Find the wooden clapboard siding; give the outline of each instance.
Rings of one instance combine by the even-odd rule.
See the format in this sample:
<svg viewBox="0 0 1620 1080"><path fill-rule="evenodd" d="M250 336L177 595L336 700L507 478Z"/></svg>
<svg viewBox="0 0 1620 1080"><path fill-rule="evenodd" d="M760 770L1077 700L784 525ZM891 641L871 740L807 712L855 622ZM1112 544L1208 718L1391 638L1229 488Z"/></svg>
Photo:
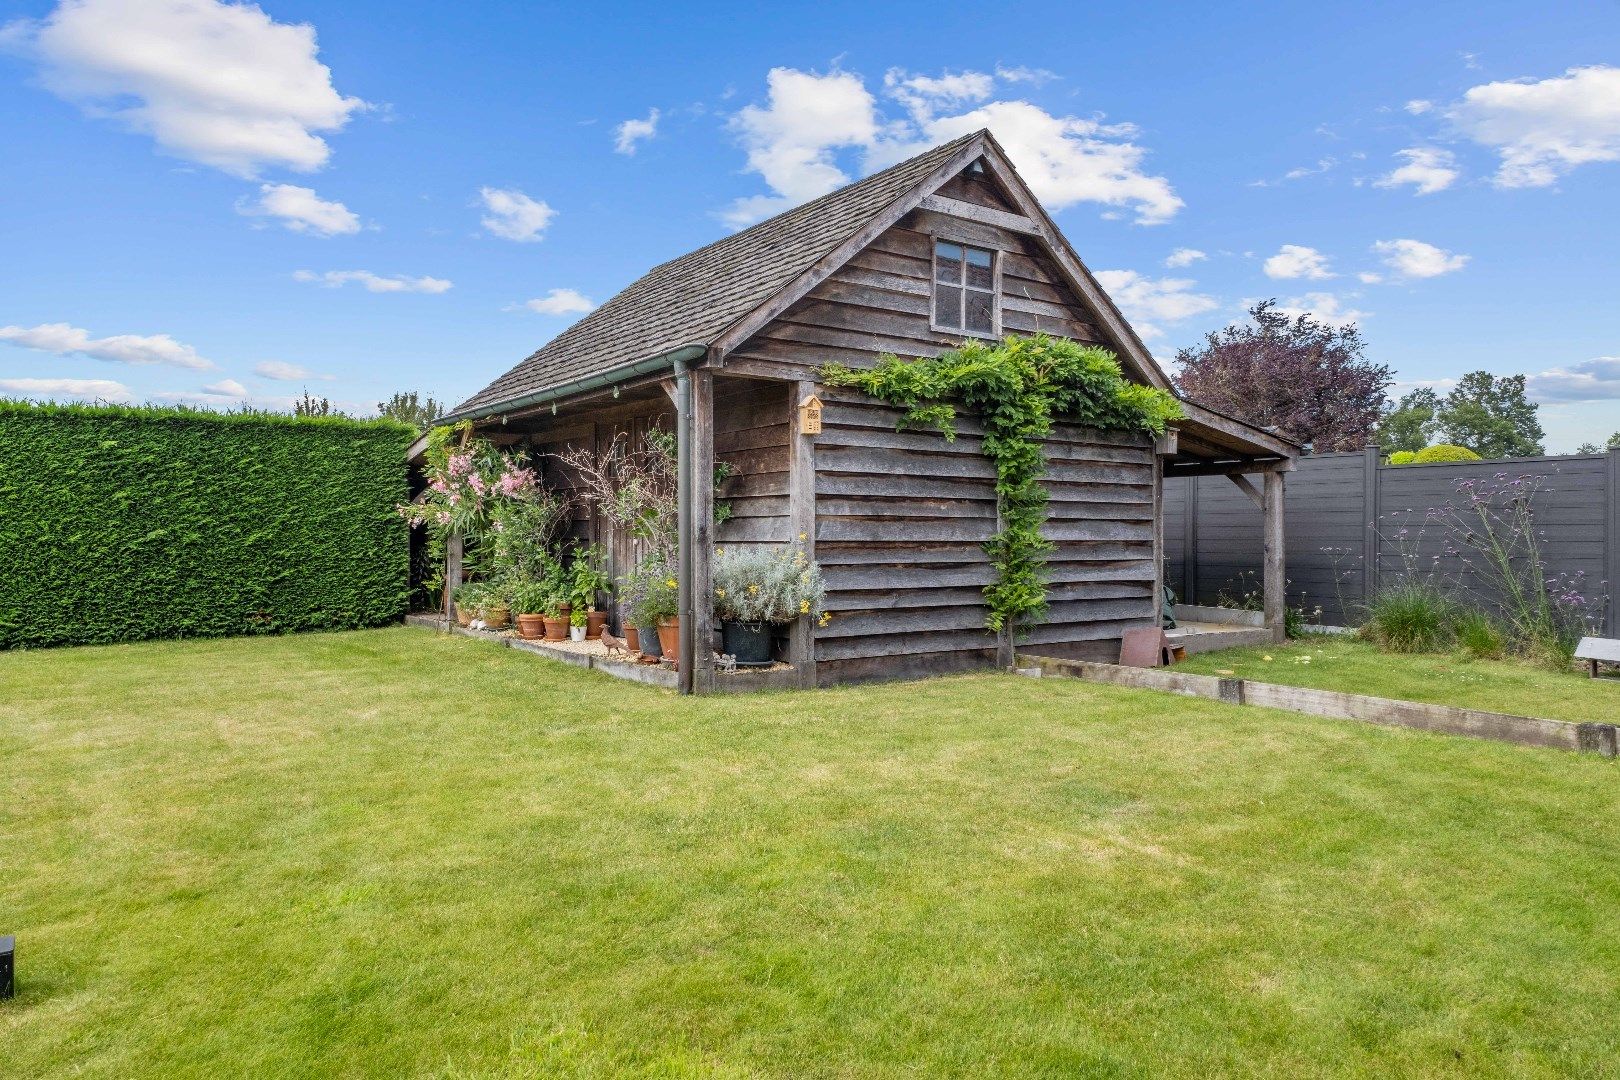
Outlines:
<svg viewBox="0 0 1620 1080"><path fill-rule="evenodd" d="M730 505L731 517L715 531L718 544L783 543L791 540L788 446L790 393L787 384L766 381L721 380L715 388L715 458L732 468L732 473L716 492L716 499Z"/></svg>

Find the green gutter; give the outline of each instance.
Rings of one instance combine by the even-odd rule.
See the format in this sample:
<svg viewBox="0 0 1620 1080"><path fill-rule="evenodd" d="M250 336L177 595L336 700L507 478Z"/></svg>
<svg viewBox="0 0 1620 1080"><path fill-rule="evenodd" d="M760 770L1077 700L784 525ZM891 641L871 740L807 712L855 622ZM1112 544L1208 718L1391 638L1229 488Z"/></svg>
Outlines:
<svg viewBox="0 0 1620 1080"><path fill-rule="evenodd" d="M701 359L708 352L705 344L687 344L649 359L616 368L604 373L474 410L449 414L437 422L443 425L469 419L479 419L542 404L613 385L633 377L675 367L676 363L687 363Z"/></svg>

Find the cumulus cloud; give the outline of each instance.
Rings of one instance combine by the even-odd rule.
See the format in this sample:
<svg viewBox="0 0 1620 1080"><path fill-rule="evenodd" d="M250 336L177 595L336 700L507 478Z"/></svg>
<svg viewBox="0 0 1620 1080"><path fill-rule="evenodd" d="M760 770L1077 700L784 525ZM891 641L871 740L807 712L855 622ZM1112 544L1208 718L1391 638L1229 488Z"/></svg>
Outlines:
<svg viewBox="0 0 1620 1080"><path fill-rule="evenodd" d="M1180 268L1188 266L1195 262L1207 259L1207 253L1196 249L1182 247L1174 250L1164 261L1164 265L1168 268Z"/></svg>
<svg viewBox="0 0 1620 1080"><path fill-rule="evenodd" d="M1601 356L1562 368L1555 368L1530 376L1527 381L1527 390L1533 399L1545 402L1570 402L1620 399L1620 356Z"/></svg>
<svg viewBox="0 0 1620 1080"><path fill-rule="evenodd" d="M1324 292L1313 292L1284 299L1277 304L1277 310L1291 317L1308 314L1321 321L1338 324L1358 322L1370 317L1372 313L1347 306L1339 296ZM1246 307L1251 302L1245 301Z"/></svg>
<svg viewBox="0 0 1620 1080"><path fill-rule="evenodd" d="M615 151L620 154L633 155L639 142L653 138L656 134L660 116L660 109L652 108L645 119L628 119L620 123L616 128Z"/></svg>
<svg viewBox="0 0 1620 1080"><path fill-rule="evenodd" d="M1414 147L1398 151L1395 155L1405 163L1373 182L1376 187L1393 188L1409 184L1413 186L1417 195L1431 194L1447 189L1461 174L1455 166L1455 155L1446 150L1432 147Z"/></svg>
<svg viewBox="0 0 1620 1080"><path fill-rule="evenodd" d="M1041 202L1055 211L1084 201L1133 212L1139 224L1159 224L1170 219L1184 205L1165 178L1144 172L1147 151L1136 141L1140 132L1130 124L1106 124L1099 119L1056 115L1023 100L991 100L997 82L1019 82L1005 73L995 76L973 71L927 76L893 69L884 76L884 95L900 106L903 116L883 107L858 74L836 71L825 75L778 67L768 74L766 105L749 105L733 116L730 127L747 154L747 169L763 178L772 193L739 199L719 215L731 225L745 225L833 190L853 178L837 157L841 150L858 156L860 170L870 172L980 128L990 128Z"/></svg>
<svg viewBox="0 0 1620 1080"><path fill-rule="evenodd" d="M576 290L567 288L551 289L545 296L528 300L521 305L525 310L544 315L554 315L582 314L590 311L596 306L594 302Z"/></svg>
<svg viewBox="0 0 1620 1080"><path fill-rule="evenodd" d="M320 284L328 288L340 288L350 283L359 284L371 293L417 293L438 294L446 292L453 287L452 281L425 276L413 277L403 275L383 276L364 270L329 271L319 274L301 269L293 274L295 280Z"/></svg>
<svg viewBox="0 0 1620 1080"><path fill-rule="evenodd" d="M518 242L534 242L542 239L545 230L556 213L546 202L536 200L516 189L497 189L483 186L480 190L480 199L486 214L481 220L483 227L494 236Z"/></svg>
<svg viewBox="0 0 1620 1080"><path fill-rule="evenodd" d="M1540 80L1497 81L1473 87L1444 114L1453 126L1473 141L1494 150L1501 160L1493 182L1504 188L1545 187L1581 164L1620 161L1620 68L1603 65L1570 68L1562 75Z"/></svg>
<svg viewBox="0 0 1620 1080"><path fill-rule="evenodd" d="M1373 250L1382 255L1385 265L1402 278L1411 279L1431 278L1462 269L1469 262L1470 256L1452 253L1427 243L1408 238L1375 242Z"/></svg>
<svg viewBox="0 0 1620 1080"><path fill-rule="evenodd" d="M211 370L217 365L198 354L194 348L179 342L169 335L118 335L94 339L89 331L66 323L53 323L27 328L15 325L0 327L0 340L24 347L63 356L76 355L104 361L140 365L163 364L196 370Z"/></svg>
<svg viewBox="0 0 1620 1080"><path fill-rule="evenodd" d="M101 400L116 402L126 402L132 399L131 391L125 384L110 380L59 378L14 378L0 380L0 395L40 400L55 399Z"/></svg>
<svg viewBox="0 0 1620 1080"><path fill-rule="evenodd" d="M1217 308L1219 304L1215 298L1194 291L1195 281L1179 278L1149 278L1131 270L1103 270L1096 272L1095 277L1128 318L1139 335L1145 339L1163 336L1164 331L1159 323L1179 321Z"/></svg>
<svg viewBox="0 0 1620 1080"><path fill-rule="evenodd" d="M340 202L323 200L310 188L287 184L262 184L258 200L238 203L238 211L246 216L275 218L285 227L292 231L325 237L358 233L361 228L360 218Z"/></svg>
<svg viewBox="0 0 1620 1080"><path fill-rule="evenodd" d="M1421 99L1414 99L1406 102L1404 106L1405 111L1413 115L1422 115L1432 111L1434 106L1432 101Z"/></svg>
<svg viewBox="0 0 1620 1080"><path fill-rule="evenodd" d="M151 136L163 153L249 178L268 165L309 172L325 165L331 149L321 136L341 130L353 114L368 107L361 99L338 94L328 68L318 60L314 26L276 22L257 5L198 0L64 0L40 21L13 25L11 36L39 62L42 83L58 96L80 105L92 116L111 119L131 130Z"/></svg>
<svg viewBox="0 0 1620 1080"><path fill-rule="evenodd" d="M1315 249L1307 246L1286 244L1281 246L1278 253L1266 259L1262 267L1265 274L1274 279L1297 279L1301 278L1317 280L1334 277L1327 257Z"/></svg>
<svg viewBox="0 0 1620 1080"><path fill-rule="evenodd" d="M253 369L254 374L262 378L279 381L295 381L312 379L331 380L334 376L327 374L320 374L300 365L274 360L257 363Z"/></svg>

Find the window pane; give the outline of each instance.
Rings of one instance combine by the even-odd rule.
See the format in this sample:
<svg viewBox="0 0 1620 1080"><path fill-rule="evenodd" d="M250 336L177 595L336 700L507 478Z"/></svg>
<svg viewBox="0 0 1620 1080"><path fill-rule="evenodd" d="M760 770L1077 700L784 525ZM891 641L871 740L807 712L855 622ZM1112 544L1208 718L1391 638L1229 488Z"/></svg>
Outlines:
<svg viewBox="0 0 1620 1080"><path fill-rule="evenodd" d="M962 289L936 284L934 296L934 320L937 325L955 329L961 329L961 313Z"/></svg>
<svg viewBox="0 0 1620 1080"><path fill-rule="evenodd" d="M988 334L993 333L994 328L992 312L994 293L969 290L966 295L966 329L973 332Z"/></svg>
<svg viewBox="0 0 1620 1080"><path fill-rule="evenodd" d="M967 274L967 285L974 287L988 289L993 287L992 257L990 252L970 248L966 250Z"/></svg>
<svg viewBox="0 0 1620 1080"><path fill-rule="evenodd" d="M962 279L962 248L956 244L936 243L935 251L936 261L936 281L959 285Z"/></svg>

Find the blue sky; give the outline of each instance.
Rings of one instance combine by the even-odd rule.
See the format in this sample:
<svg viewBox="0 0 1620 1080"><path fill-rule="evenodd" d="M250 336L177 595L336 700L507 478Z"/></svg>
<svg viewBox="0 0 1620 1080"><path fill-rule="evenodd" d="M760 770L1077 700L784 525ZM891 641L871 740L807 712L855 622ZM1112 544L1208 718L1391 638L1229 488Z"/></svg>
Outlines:
<svg viewBox="0 0 1620 1080"><path fill-rule="evenodd" d="M466 5L270 0L256 8L201 0L81 0L75 3L0 3L0 251L0 393L282 404L305 387L360 412L397 388L461 400L650 266L958 132L988 124L1162 359L1263 297L1361 325L1372 357L1392 365L1404 384L1438 384L1474 368L1531 375L1553 450L1620 430L1620 8L1613 4L1168 5L1022 4L1015 19L966 5L821 3L803 8L745 5Z"/></svg>

